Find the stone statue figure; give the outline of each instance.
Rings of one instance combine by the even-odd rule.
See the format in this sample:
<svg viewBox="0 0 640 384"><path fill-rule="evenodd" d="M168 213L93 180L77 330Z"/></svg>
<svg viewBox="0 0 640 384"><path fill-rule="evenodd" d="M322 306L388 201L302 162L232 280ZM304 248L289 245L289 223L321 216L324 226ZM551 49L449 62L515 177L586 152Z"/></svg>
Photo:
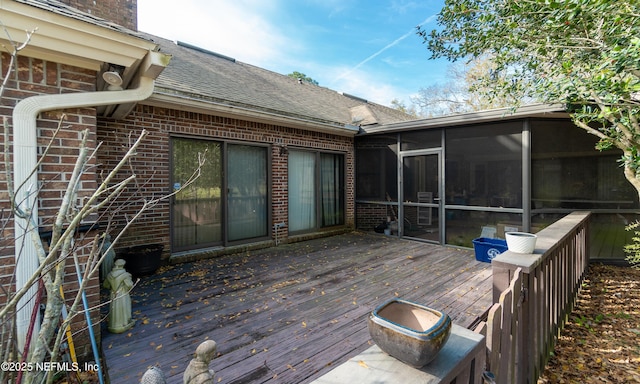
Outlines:
<svg viewBox="0 0 640 384"><path fill-rule="evenodd" d="M108 275L103 284L104 287L111 290L110 299L111 299L108 320L108 330L113 333L122 333L133 327L135 320L132 319L131 300L129 293L133 286L132 275L124 269L125 261L122 259L117 259L114 263L114 267Z"/></svg>
<svg viewBox="0 0 640 384"><path fill-rule="evenodd" d="M209 369L209 363L215 356L217 349L216 343L212 340L206 340L198 346L195 352L195 357L190 362L184 374L183 379L183 384L214 384L214 371Z"/></svg>
<svg viewBox="0 0 640 384"><path fill-rule="evenodd" d="M166 377L161 369L154 366L150 366L147 370L142 377L139 384L166 384Z"/></svg>
<svg viewBox="0 0 640 384"><path fill-rule="evenodd" d="M103 282L111 270L112 270L116 253L113 249L108 250L111 246L111 236L105 233L104 238L102 245L101 252L103 260L100 266L100 277Z"/></svg>

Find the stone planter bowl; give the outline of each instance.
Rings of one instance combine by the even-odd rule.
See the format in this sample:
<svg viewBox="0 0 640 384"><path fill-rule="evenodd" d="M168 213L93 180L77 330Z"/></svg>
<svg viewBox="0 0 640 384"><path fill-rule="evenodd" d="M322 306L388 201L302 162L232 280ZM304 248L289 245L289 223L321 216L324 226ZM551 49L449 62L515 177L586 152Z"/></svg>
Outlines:
<svg viewBox="0 0 640 384"><path fill-rule="evenodd" d="M507 245L509 251L517 253L530 254L534 251L537 238L538 237L534 234L522 232L506 232L505 234Z"/></svg>
<svg viewBox="0 0 640 384"><path fill-rule="evenodd" d="M395 358L413 367L420 368L432 361L448 340L451 330L451 319L447 314L431 308L399 299L393 299L376 308L369 316L368 326L371 337L381 350Z"/></svg>

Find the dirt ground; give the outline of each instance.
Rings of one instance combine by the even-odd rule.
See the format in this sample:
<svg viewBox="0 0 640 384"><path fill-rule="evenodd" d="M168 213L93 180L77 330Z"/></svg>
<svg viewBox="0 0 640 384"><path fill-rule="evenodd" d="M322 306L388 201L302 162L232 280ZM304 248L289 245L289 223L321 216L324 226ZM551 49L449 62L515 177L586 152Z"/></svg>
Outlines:
<svg viewBox="0 0 640 384"><path fill-rule="evenodd" d="M558 341L553 355L548 363L543 376L538 380L538 384L557 383L640 383L640 270L636 269L595 264L590 267L575 307Z"/></svg>

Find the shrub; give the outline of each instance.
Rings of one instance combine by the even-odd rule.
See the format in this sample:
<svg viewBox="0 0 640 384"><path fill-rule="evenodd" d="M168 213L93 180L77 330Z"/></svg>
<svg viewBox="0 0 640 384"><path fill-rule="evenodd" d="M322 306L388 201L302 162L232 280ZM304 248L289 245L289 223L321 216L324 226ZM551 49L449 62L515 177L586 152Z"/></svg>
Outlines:
<svg viewBox="0 0 640 384"><path fill-rule="evenodd" d="M635 221L627 226L626 229L628 231L633 231L634 233L631 244L625 245L624 250L627 255L626 260L633 266L640 269L640 221Z"/></svg>

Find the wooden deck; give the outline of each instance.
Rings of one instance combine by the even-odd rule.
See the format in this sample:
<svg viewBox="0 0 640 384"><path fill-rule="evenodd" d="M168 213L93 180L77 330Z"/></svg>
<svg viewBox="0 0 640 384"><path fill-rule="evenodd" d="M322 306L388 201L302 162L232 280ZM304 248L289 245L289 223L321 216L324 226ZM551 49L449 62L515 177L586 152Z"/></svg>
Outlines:
<svg viewBox="0 0 640 384"><path fill-rule="evenodd" d="M391 237L354 232L349 234L297 243L164 268L139 283L132 293L135 327L127 333L116 335L103 330L102 346L111 383L137 383L147 366L156 365L164 371L170 383L182 383L182 375L197 346L207 338L217 341L219 355L210 366L216 373L216 382L229 384L250 383L308 383L372 345L365 320L372 309L388 299L398 297L437 308L448 313L456 324L468 327L492 305L492 279L490 264L477 262L471 250L448 248Z"/></svg>
<svg viewBox="0 0 640 384"><path fill-rule="evenodd" d="M591 240L590 258L594 261L603 261L612 263L625 264L626 255L624 251L624 246L631 243L634 234L633 231L625 231L627 225L637 219L631 215L604 215L600 216L596 215L592 215L590 222Z"/></svg>

